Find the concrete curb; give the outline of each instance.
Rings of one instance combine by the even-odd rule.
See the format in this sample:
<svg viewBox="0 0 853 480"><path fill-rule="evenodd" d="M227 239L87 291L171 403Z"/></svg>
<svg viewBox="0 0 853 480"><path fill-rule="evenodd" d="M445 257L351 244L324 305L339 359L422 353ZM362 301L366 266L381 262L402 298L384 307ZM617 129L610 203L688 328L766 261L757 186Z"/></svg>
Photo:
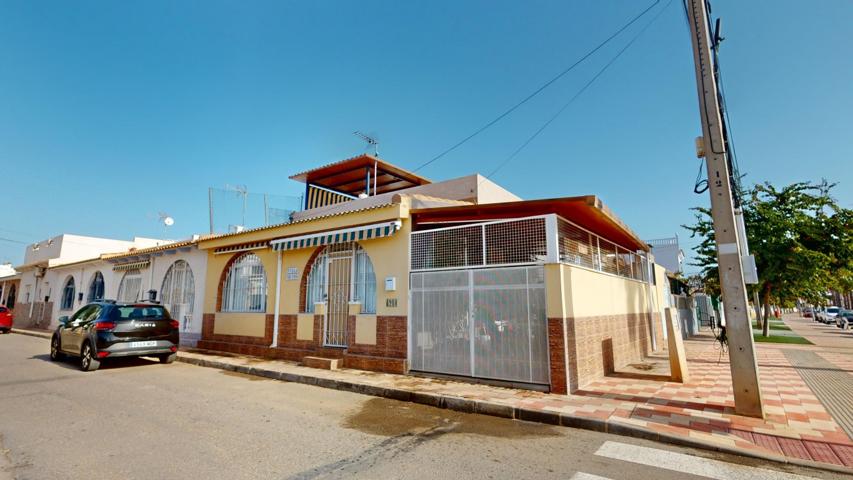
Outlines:
<svg viewBox="0 0 853 480"><path fill-rule="evenodd" d="M321 378L241 365L234 365L226 362L184 356L179 352L178 361L199 366L230 371L284 381L304 384L415 403L467 413L474 413L498 417L595 431L617 435L650 440L679 446L754 458L766 461L793 465L846 474L853 474L853 469L834 465L758 452L744 451L703 441L655 431L645 428L616 421L591 418L550 411L519 408L500 404L457 397L374 386L340 380Z"/></svg>
<svg viewBox="0 0 853 480"><path fill-rule="evenodd" d="M30 330L24 330L20 329L12 328L11 333L47 339L50 340L52 333L34 331Z"/></svg>

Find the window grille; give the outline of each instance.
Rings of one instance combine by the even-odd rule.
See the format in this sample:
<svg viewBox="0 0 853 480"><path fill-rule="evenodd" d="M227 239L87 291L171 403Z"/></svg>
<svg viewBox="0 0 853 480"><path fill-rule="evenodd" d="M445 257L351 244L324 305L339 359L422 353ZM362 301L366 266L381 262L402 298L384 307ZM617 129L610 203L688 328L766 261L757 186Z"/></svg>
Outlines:
<svg viewBox="0 0 853 480"><path fill-rule="evenodd" d="M246 253L234 262L227 273L223 294L223 298L221 312L265 312L267 300L267 282L265 270L259 257L252 253Z"/></svg>
<svg viewBox="0 0 853 480"><path fill-rule="evenodd" d="M352 275L352 301L361 302L361 313L376 313L376 279L371 259L365 250L358 243L342 243L328 246L319 254L310 268L306 289L305 311L313 314L315 303L327 301L327 290L328 260L330 254L337 258L343 255L352 255L353 260Z"/></svg>
<svg viewBox="0 0 853 480"><path fill-rule="evenodd" d="M376 283L375 274L372 263L368 254L360 245L355 244L353 280L353 301L362 302L361 313L376 313Z"/></svg>
<svg viewBox="0 0 853 480"><path fill-rule="evenodd" d="M75 283L73 277L69 277L66 282L63 291L61 302L61 310L68 310L72 309L74 304L75 290Z"/></svg>
<svg viewBox="0 0 853 480"><path fill-rule="evenodd" d="M617 259L616 245L606 240L599 238L600 263L601 261L600 269L601 271L612 274L617 275L619 274Z"/></svg>
<svg viewBox="0 0 853 480"><path fill-rule="evenodd" d="M139 299L142 283L142 276L140 270L136 269L125 271L120 283L117 298L118 301L123 302L135 302Z"/></svg>
<svg viewBox="0 0 853 480"><path fill-rule="evenodd" d="M483 264L483 229L481 225L457 227L413 233L411 237L411 262L413 270L434 269L453 267L475 266Z"/></svg>
<svg viewBox="0 0 853 480"><path fill-rule="evenodd" d="M103 300L104 298L104 277L100 271L96 271L94 275L90 284L87 299L89 303L96 301Z"/></svg>
<svg viewBox="0 0 853 480"><path fill-rule="evenodd" d="M178 260L170 266L164 278L161 290L161 300L164 307L168 310L173 318L178 320L181 324L181 328L185 331L189 330L194 309L194 297L195 289L193 273L188 263L183 260Z"/></svg>

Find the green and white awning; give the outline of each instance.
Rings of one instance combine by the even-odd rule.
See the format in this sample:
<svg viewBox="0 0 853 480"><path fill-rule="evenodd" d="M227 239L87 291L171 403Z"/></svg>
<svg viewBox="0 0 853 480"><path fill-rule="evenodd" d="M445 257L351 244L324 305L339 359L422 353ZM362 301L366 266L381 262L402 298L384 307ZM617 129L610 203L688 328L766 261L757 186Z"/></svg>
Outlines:
<svg viewBox="0 0 853 480"><path fill-rule="evenodd" d="M389 222L385 222L317 233L277 239L270 242L270 246L277 251L282 251L313 247L373 239L391 236L401 228L401 220L396 220Z"/></svg>
<svg viewBox="0 0 853 480"><path fill-rule="evenodd" d="M150 264L150 260L143 260L145 261L140 261L122 264L113 265L113 271L124 271L142 269L148 268Z"/></svg>

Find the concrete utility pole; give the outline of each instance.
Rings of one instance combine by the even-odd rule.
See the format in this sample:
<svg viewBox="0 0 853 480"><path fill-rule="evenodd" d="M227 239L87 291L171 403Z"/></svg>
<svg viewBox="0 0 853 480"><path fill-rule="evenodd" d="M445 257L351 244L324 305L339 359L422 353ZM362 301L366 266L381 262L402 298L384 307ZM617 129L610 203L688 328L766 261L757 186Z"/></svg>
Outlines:
<svg viewBox="0 0 853 480"><path fill-rule="evenodd" d="M687 0L688 20L691 31L706 162L721 287L723 299L735 404L735 409L738 414L764 418L764 412L751 324L749 319L747 298L735 217L728 159L723 134L723 126L710 42L708 7L706 0Z"/></svg>

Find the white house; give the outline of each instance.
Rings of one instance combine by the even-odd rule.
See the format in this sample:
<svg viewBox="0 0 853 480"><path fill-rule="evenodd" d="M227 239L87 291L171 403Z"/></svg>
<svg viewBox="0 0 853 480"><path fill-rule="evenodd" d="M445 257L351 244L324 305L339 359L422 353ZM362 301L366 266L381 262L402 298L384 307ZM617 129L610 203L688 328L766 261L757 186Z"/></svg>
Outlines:
<svg viewBox="0 0 853 480"><path fill-rule="evenodd" d="M198 250L199 235L191 239L148 248L135 249L120 253L102 255L101 261L109 265L104 268L110 271L112 281L108 282L107 298L123 301L133 301L147 299L160 301L169 311L172 317L180 322L181 345L195 346L201 336L205 286L204 284L207 271L207 252Z"/></svg>
<svg viewBox="0 0 853 480"><path fill-rule="evenodd" d="M103 298L108 292L101 289L112 283L112 273L100 259L102 254L113 252L125 252L132 248L145 248L166 243L162 240L137 237L129 241L67 234L63 234L27 246L23 265L16 268L20 275L19 289L15 311L15 325L20 327L53 328L58 317L73 310L91 299Z"/></svg>

